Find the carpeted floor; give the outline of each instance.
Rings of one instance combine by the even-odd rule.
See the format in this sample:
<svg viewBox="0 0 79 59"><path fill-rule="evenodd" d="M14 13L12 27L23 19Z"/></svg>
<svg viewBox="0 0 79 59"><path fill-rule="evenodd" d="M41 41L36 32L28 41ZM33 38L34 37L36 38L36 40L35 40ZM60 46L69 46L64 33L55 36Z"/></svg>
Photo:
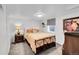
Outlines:
<svg viewBox="0 0 79 59"><path fill-rule="evenodd" d="M34 55L34 54L29 46L26 42L20 42L22 43L11 44L11 46L10 50L9 55ZM44 51L39 54L40 55L62 55L62 46L60 44L56 44L56 47L53 47Z"/></svg>

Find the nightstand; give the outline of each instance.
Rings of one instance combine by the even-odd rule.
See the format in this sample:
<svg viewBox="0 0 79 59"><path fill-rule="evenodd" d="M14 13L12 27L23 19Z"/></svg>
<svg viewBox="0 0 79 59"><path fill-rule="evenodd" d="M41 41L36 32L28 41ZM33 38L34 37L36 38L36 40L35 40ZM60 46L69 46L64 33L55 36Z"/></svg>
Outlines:
<svg viewBox="0 0 79 59"><path fill-rule="evenodd" d="M17 35L19 34L15 34L15 43L24 42L24 35L23 34Z"/></svg>

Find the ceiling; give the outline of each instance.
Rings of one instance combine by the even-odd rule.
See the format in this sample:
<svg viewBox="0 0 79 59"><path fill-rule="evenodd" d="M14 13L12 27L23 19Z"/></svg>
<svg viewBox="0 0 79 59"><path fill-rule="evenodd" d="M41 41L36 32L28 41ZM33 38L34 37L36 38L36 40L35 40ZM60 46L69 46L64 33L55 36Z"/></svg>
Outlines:
<svg viewBox="0 0 79 59"><path fill-rule="evenodd" d="M77 4L73 5L75 4L8 4L7 7L7 14L9 15L13 15L17 14L22 15L31 19L41 19L39 18L34 16L34 15L37 11L41 9L42 12L46 14L45 15L42 19L46 19L53 18L59 15L63 14L63 12L70 10L74 8L79 7L79 5Z"/></svg>

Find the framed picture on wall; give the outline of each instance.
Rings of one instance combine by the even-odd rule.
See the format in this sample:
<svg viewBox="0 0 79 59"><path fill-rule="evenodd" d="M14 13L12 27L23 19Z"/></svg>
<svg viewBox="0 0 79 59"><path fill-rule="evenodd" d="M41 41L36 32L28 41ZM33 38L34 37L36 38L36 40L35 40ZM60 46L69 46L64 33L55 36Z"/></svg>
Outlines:
<svg viewBox="0 0 79 59"><path fill-rule="evenodd" d="M63 23L63 27L64 31L69 32L79 31L79 17L74 17L72 18L64 19Z"/></svg>

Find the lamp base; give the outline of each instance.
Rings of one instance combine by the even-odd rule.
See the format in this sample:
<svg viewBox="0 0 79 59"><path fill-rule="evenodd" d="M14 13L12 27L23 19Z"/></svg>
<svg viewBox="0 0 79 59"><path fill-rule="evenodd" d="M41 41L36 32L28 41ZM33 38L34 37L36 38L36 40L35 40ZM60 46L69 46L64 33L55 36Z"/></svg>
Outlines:
<svg viewBox="0 0 79 59"><path fill-rule="evenodd" d="M20 35L20 32L18 32L17 35Z"/></svg>

